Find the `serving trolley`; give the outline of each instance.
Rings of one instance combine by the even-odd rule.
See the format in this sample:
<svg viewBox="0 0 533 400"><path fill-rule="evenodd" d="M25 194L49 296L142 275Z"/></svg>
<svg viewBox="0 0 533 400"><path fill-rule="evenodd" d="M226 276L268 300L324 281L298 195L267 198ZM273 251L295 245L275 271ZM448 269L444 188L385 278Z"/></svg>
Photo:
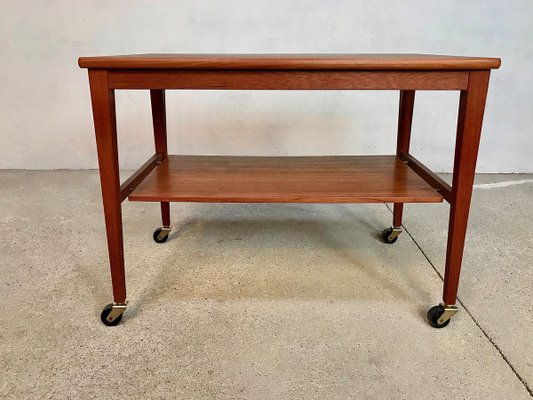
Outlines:
<svg viewBox="0 0 533 400"><path fill-rule="evenodd" d="M269 203L394 203L392 226L382 232L383 241L391 245L402 231L402 211L405 203L433 203L447 201L450 205L448 237L442 303L429 309L427 314L430 325L437 328L445 327L457 311L456 300L477 157L490 72L500 66L499 58L488 58L411 54L319 54L245 55L146 54L140 55L81 57L78 66L88 69L110 264L114 302L104 307L101 316L102 323L113 327L119 323L127 306L121 204L127 198L131 201L159 202L161 207L162 225L154 231L153 238L158 244L166 242L171 231L170 202ZM227 90L399 90L399 115L396 154L371 156L267 157L167 155L165 89ZM452 186L447 183L413 156L409 150L414 102L416 90L433 90L460 91ZM150 90L155 146L155 154L131 176L120 184L114 92L123 89Z"/></svg>

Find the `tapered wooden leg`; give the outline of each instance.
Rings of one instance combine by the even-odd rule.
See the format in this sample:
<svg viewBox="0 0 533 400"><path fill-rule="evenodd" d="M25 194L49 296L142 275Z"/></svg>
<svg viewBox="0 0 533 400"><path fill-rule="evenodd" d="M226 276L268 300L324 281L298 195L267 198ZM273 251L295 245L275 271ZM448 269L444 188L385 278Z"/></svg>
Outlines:
<svg viewBox="0 0 533 400"><path fill-rule="evenodd" d="M154 137L156 153L161 153L163 156L162 160L167 157L167 137L166 118L165 95L165 90L153 89L150 92L152 111L154 133ZM161 207L162 223L163 227L170 227L170 204L167 202L161 202Z"/></svg>
<svg viewBox="0 0 533 400"><path fill-rule="evenodd" d="M98 156L100 177L107 236L107 241L113 289L114 303L123 304L126 300L122 222L121 207L120 182L118 157L114 91L109 89L106 70L89 70L89 77Z"/></svg>
<svg viewBox="0 0 533 400"><path fill-rule="evenodd" d="M486 71L471 71L467 90L461 92L460 99L458 122L454 162L452 192L450 206L449 229L444 282L443 299L444 305L452 305L456 303L459 278L466 234L467 224L472 192L482 124L490 72Z"/></svg>
<svg viewBox="0 0 533 400"><path fill-rule="evenodd" d="M411 132L415 95L415 90L402 90L400 94L399 113L397 143L397 156L399 156L403 153L409 153ZM394 203L393 222L393 228L400 228L402 224L403 203Z"/></svg>

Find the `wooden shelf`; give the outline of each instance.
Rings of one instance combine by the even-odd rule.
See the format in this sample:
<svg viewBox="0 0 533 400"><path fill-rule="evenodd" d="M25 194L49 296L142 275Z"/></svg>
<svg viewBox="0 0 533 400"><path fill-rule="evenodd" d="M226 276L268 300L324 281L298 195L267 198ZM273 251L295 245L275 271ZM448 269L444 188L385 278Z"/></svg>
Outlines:
<svg viewBox="0 0 533 400"><path fill-rule="evenodd" d="M130 201L207 202L271 203L293 202L298 203L347 203L418 202L423 203L442 202L442 196L426 183L414 172L395 156L331 156L309 157L252 157L230 156L178 156L174 155L167 158L150 173L129 196Z"/></svg>

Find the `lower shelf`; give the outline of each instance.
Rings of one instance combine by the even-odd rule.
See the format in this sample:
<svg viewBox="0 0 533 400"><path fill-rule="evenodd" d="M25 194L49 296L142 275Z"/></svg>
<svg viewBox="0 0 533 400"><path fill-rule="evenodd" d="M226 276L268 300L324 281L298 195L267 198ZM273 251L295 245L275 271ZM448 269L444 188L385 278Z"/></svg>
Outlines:
<svg viewBox="0 0 533 400"><path fill-rule="evenodd" d="M418 202L423 203L442 202L442 196L395 156L333 156L287 157L199 156L184 156L170 155L148 175L129 196L129 200L136 201L269 203L379 203L388 202L409 203Z"/></svg>

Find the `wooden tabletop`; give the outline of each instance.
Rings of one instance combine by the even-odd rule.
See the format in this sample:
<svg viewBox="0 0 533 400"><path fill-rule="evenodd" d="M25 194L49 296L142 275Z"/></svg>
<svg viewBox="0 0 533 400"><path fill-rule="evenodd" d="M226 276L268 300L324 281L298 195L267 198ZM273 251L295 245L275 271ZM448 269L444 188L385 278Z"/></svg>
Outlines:
<svg viewBox="0 0 533 400"><path fill-rule="evenodd" d="M85 68L112 69L187 69L210 70L356 70L483 70L499 68L501 62L499 58L472 57L420 54L137 54L133 55L99 56L95 57L80 57L78 61L80 67Z"/></svg>

